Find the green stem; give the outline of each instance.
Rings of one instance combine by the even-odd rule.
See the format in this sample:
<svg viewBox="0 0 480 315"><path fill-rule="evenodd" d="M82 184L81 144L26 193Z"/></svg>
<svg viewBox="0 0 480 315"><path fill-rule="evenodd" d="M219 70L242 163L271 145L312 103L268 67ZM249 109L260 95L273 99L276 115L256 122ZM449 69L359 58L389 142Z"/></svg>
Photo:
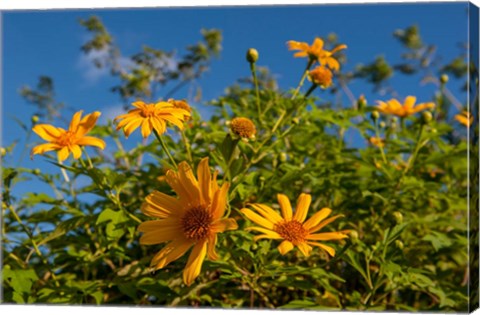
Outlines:
<svg viewBox="0 0 480 315"><path fill-rule="evenodd" d="M68 174L67 174L65 169L61 167L60 166L60 170L66 182L69 183L70 181ZM61 165L63 165L63 163L60 159L59 157L58 159L58 163Z"/></svg>
<svg viewBox="0 0 480 315"><path fill-rule="evenodd" d="M408 171L415 161L419 151L422 146L421 144L420 146L420 141L423 133L424 127L426 125L422 124L419 131L417 138L415 147L413 152L408 161L404 171L402 175L402 178Z"/></svg>
<svg viewBox="0 0 480 315"><path fill-rule="evenodd" d="M251 70L254 82L256 94L256 101L257 109L259 117L260 119L261 113L260 99L259 92L258 79L257 79L255 63L253 62L251 63L250 64L250 70Z"/></svg>
<svg viewBox="0 0 480 315"><path fill-rule="evenodd" d="M385 153L383 146L381 144L381 140L378 125L378 120L379 119L375 120L375 132L377 139L380 141L380 145L379 143L378 147L381 153L383 161L385 164L386 165L388 164Z"/></svg>
<svg viewBox="0 0 480 315"><path fill-rule="evenodd" d="M85 148L82 148L85 154L90 168L93 169L93 164Z"/></svg>
<svg viewBox="0 0 480 315"><path fill-rule="evenodd" d="M153 130L155 135L159 141L163 149L169 158L172 164L175 168L176 169L178 169L178 167L173 157L170 152L169 153L168 147L161 136L158 134L156 130Z"/></svg>
<svg viewBox="0 0 480 315"><path fill-rule="evenodd" d="M308 62L303 74L299 83L299 84L293 94L291 98L291 100L295 99L295 98L298 93L300 89L303 85L304 81L306 78L308 74L308 72L310 68L313 64L315 61L311 59Z"/></svg>
<svg viewBox="0 0 480 315"><path fill-rule="evenodd" d="M194 163L193 162L193 158L191 150L191 147L187 137L186 136L183 129L182 131L181 129L181 134L182 140L186 149L187 153L187 157L188 159L190 164Z"/></svg>
<svg viewBox="0 0 480 315"><path fill-rule="evenodd" d="M15 219L25 232L27 235L34 248L35 253L36 253L45 265L50 273L55 283L56 287L59 287L60 285L54 273L51 269L48 262L45 258L40 251L36 242L33 237L32 233L28 230L27 226L25 226L16 212L13 206L9 205L8 207L13 215Z"/></svg>
<svg viewBox="0 0 480 315"><path fill-rule="evenodd" d="M307 98L317 87L317 85L316 84L312 84L312 85L304 96L304 98Z"/></svg>

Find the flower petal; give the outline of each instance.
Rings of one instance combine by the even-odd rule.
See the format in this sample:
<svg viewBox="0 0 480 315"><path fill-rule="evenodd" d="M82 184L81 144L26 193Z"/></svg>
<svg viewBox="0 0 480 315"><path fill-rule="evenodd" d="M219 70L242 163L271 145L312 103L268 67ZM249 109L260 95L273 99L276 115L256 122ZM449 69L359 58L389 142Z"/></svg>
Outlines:
<svg viewBox="0 0 480 315"><path fill-rule="evenodd" d="M98 110L94 112L85 116L80 122L76 130L72 130L70 131L74 131L77 136L77 137L81 137L87 133L94 127L96 123L98 118L101 114Z"/></svg>
<svg viewBox="0 0 480 315"><path fill-rule="evenodd" d="M208 161L208 157L202 159L199 164L197 168L197 173L198 183L200 190L200 195L204 204L210 204L212 201L212 193L211 176Z"/></svg>
<svg viewBox="0 0 480 315"><path fill-rule="evenodd" d="M297 222L303 223L307 215L311 201L311 195L303 193L298 197L297 204L295 212L293 219L299 221Z"/></svg>
<svg viewBox="0 0 480 315"><path fill-rule="evenodd" d="M215 248L217 241L217 236L215 233L208 238L207 247L207 254L209 259L212 260L217 260L219 257L215 250Z"/></svg>
<svg viewBox="0 0 480 315"><path fill-rule="evenodd" d="M308 244L319 247L326 251L333 257L335 256L335 249L331 247L320 243L314 242L308 242Z"/></svg>
<svg viewBox="0 0 480 315"><path fill-rule="evenodd" d="M271 230L274 228L274 223L268 220L249 209L245 208L244 208L239 211L241 212L250 220L259 225Z"/></svg>
<svg viewBox="0 0 480 315"><path fill-rule="evenodd" d="M289 199L286 195L282 194L277 194L277 198L281 209L282 215L285 220L290 221L293 213L291 204Z"/></svg>
<svg viewBox="0 0 480 315"><path fill-rule="evenodd" d="M312 247L305 242L302 242L297 245L297 246L299 249L303 254L306 257L310 256L311 250L312 252Z"/></svg>
<svg viewBox="0 0 480 315"><path fill-rule="evenodd" d="M184 283L189 287L200 273L202 265L206 255L207 247L207 241L202 241L204 242L197 243L194 247L190 255L183 273L183 277Z"/></svg>
<svg viewBox="0 0 480 315"><path fill-rule="evenodd" d="M178 234L181 233L178 226L160 226L159 228L145 232L140 238L139 242L143 245L149 245L158 244L174 240L178 238ZM142 229L152 228L150 227L143 226ZM143 223L152 222L159 222L157 221L148 221ZM140 225L139 228L140 231Z"/></svg>
<svg viewBox="0 0 480 315"><path fill-rule="evenodd" d="M182 239L177 237L177 239L173 241L168 244L158 253L154 256L151 262L151 266L155 266L156 270L163 268L171 262L184 255L183 254L194 244L186 239Z"/></svg>
<svg viewBox="0 0 480 315"><path fill-rule="evenodd" d="M345 216L343 215L336 215L321 222L317 225L312 227L310 227L309 232L312 233L318 231L323 228L323 227L336 220L337 218Z"/></svg>
<svg viewBox="0 0 480 315"><path fill-rule="evenodd" d="M60 129L48 124L38 124L34 126L32 130L39 136L43 139L50 142L56 141L61 135L62 133Z"/></svg>
<svg viewBox="0 0 480 315"><path fill-rule="evenodd" d="M325 233L311 234L306 237L306 239L311 240L324 241L333 240L337 240L347 238L349 237L345 234L338 232L327 232Z"/></svg>
<svg viewBox="0 0 480 315"><path fill-rule="evenodd" d="M53 143L44 143L46 144L41 144L36 146L32 148L31 153L31 155L40 154L42 154L49 151L56 150L60 149L61 147L60 145Z"/></svg>
<svg viewBox="0 0 480 315"><path fill-rule="evenodd" d="M218 221L212 224L211 229L213 233L219 233L223 232L227 230L234 230L238 228L238 225L235 219L231 218L226 218Z"/></svg>
<svg viewBox="0 0 480 315"><path fill-rule="evenodd" d="M228 182L224 182L222 186L219 190L217 190L213 198L212 204L211 205L211 209L213 217L213 220L216 220L220 218L224 215L228 200L228 190L230 186Z"/></svg>
<svg viewBox="0 0 480 315"><path fill-rule="evenodd" d="M81 116L83 112L83 110L76 112L73 116L69 126L69 130L74 131L75 129L76 131L81 120Z"/></svg>
<svg viewBox="0 0 480 315"><path fill-rule="evenodd" d="M81 155L82 154L80 146L76 145L71 145L69 148L69 149L73 154L74 159L78 159Z"/></svg>
<svg viewBox="0 0 480 315"><path fill-rule="evenodd" d="M164 218L170 216L175 216L177 217L183 215L185 211L182 205L179 200L173 197L158 191L154 191L146 197L144 202L141 207L141 211L145 214L153 217Z"/></svg>
<svg viewBox="0 0 480 315"><path fill-rule="evenodd" d="M271 222L276 223L283 221L283 218L275 211L269 207L265 205L261 204L251 204L249 205L253 208L260 214L264 217L270 220Z"/></svg>
<svg viewBox="0 0 480 315"><path fill-rule="evenodd" d="M303 225L304 228L308 230L317 225L323 220L327 217L329 216L332 211L331 209L327 208L323 208L318 212L316 213L306 221Z"/></svg>
<svg viewBox="0 0 480 315"><path fill-rule="evenodd" d="M58 158L60 162L62 162L67 159L70 154L70 152L67 146L65 146L61 148L57 153Z"/></svg>
<svg viewBox="0 0 480 315"><path fill-rule="evenodd" d="M284 240L277 248L282 256L283 255L284 255L293 249L294 247L293 243L287 240Z"/></svg>
<svg viewBox="0 0 480 315"><path fill-rule="evenodd" d="M94 146L98 147L103 150L105 147L106 146L105 141L102 140L98 138L88 136L84 136L76 141L76 144L86 146Z"/></svg>

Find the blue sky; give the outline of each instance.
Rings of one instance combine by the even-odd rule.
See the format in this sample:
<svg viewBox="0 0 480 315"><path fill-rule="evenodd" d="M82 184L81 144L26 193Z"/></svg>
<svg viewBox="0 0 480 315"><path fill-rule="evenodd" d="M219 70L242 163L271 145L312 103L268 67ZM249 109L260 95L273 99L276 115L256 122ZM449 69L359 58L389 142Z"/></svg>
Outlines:
<svg viewBox="0 0 480 315"><path fill-rule="evenodd" d="M415 24L419 26L424 42L437 45L437 53L445 61L451 60L461 52L459 44L467 42L467 2L456 3L416 4L280 6L178 9L165 8L153 9L27 11L2 13L3 95L2 145L7 145L16 140L20 140L19 152L26 135L10 117L17 117L28 122L34 107L26 104L18 94L19 88L25 85L35 86L40 75L48 75L54 79L57 99L76 109L83 109L87 112L101 110L105 116L116 111L121 103L120 98L109 90L118 82L104 73L94 70L79 48L89 36L78 23L78 18L87 18L93 14L99 16L113 36L126 57L139 51L142 44L161 49L182 51L184 47L199 41L201 28L217 28L223 31L223 50L220 58L212 63L211 70L198 82L203 90L203 100L207 101L217 97L238 78L249 76L249 69L245 59L245 51L250 47L255 47L260 53L259 65L269 67L272 72L278 75L280 88L295 87L305 66L305 59L294 59L284 43L289 40L312 42L315 36L325 37L333 31L337 34L341 43L347 44L347 63L341 66L346 70L353 69L358 63L368 63L381 54L391 63L399 62L403 48L392 36L393 31ZM417 78L397 75L390 80L401 97L416 94L421 102L431 100L435 89L433 85L420 86ZM359 82L349 86L356 97L364 93L370 101L382 98L372 93L371 86ZM23 166L44 168L48 165L40 155L31 161L27 157L22 162ZM187 87L176 94L177 98L187 97ZM205 106L200 103L195 105L201 112L205 112ZM32 140L40 140L35 134ZM454 84L453 92L458 92ZM458 95L461 100L465 95Z"/></svg>

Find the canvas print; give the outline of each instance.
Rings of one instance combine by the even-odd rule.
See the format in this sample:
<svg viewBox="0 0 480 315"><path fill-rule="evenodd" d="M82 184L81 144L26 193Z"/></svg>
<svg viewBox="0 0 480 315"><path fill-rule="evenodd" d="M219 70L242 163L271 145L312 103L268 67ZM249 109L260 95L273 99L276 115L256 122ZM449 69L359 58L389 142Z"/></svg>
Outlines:
<svg viewBox="0 0 480 315"><path fill-rule="evenodd" d="M467 2L448 3L312 5L66 10L14 10L2 12L2 177L1 302L8 304L189 307L293 310L470 312L478 307L478 7Z"/></svg>

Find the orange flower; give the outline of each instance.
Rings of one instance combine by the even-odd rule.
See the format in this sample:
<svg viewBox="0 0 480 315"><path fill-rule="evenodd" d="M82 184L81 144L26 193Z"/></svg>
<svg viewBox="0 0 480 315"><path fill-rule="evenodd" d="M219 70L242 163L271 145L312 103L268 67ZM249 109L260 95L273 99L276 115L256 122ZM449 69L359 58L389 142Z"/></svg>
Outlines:
<svg viewBox="0 0 480 315"><path fill-rule="evenodd" d="M333 75L331 71L327 68L322 66L319 66L309 72L309 77L308 77L310 81L324 89L329 87L332 83L332 77Z"/></svg>
<svg viewBox="0 0 480 315"><path fill-rule="evenodd" d="M68 158L71 152L76 160L81 156L81 150L80 146L95 146L104 149L106 143L102 140L94 137L86 136L86 135L95 125L97 120L101 113L97 111L81 118L83 111L77 111L74 115L67 130L47 124L39 124L34 126L32 130L43 139L50 143L41 144L34 147L31 152L31 155L42 154L49 151L57 150L58 160L62 162Z"/></svg>
<svg viewBox="0 0 480 315"><path fill-rule="evenodd" d="M266 205L260 204L253 204L249 205L257 212L245 208L240 211L250 220L259 225L258 227L251 227L247 229L263 233L254 237L255 241L263 238L283 240L278 247L279 252L284 255L296 246L302 252L304 256L309 256L312 250L312 246L316 246L328 252L331 256L335 256L335 249L318 241L337 240L347 238L348 230L333 232L316 233L324 227L343 215L339 215L326 219L331 214L332 210L328 208L323 208L305 221L311 201L311 195L302 193L298 198L295 213L292 212L292 207L287 196L280 194L277 195L281 210L281 215Z"/></svg>
<svg viewBox="0 0 480 315"><path fill-rule="evenodd" d="M287 43L289 50L300 50L294 54L294 57L307 57L313 61L318 61L322 66L327 65L333 70L338 70L340 66L338 61L332 56L337 51L348 48L344 44L336 46L332 51L328 51L323 49L324 43L322 39L317 37L314 41L310 47L307 42L288 41Z"/></svg>
<svg viewBox="0 0 480 315"><path fill-rule="evenodd" d="M256 129L255 125L250 119L242 117L235 117L230 123L230 128L234 134L242 138L249 139L254 139L256 134Z"/></svg>
<svg viewBox="0 0 480 315"><path fill-rule="evenodd" d="M463 111L461 114L457 114L454 118L459 122L464 125L468 127L472 124L474 119L472 115L468 112L467 111Z"/></svg>
<svg viewBox="0 0 480 315"><path fill-rule="evenodd" d="M381 148L385 146L385 140L381 138L377 137L370 137L369 142L374 146Z"/></svg>
<svg viewBox="0 0 480 315"><path fill-rule="evenodd" d="M193 246L183 273L184 284L190 285L200 273L203 262L206 256L213 260L218 258L215 248L218 233L238 228L234 219L224 217L225 212L228 201L228 195L229 183L224 182L220 188L217 182L217 172L211 175L208 163L208 158L203 158L197 167L197 179L190 166L185 162L178 164L178 172L169 170L166 175L166 181L177 194L178 198L156 191L147 196L141 207L142 213L160 219L143 222L139 225L138 230L144 233L140 240L140 244L149 245L167 243L152 259L151 264L156 269L160 269L184 255Z"/></svg>
<svg viewBox="0 0 480 315"><path fill-rule="evenodd" d="M179 108L168 102L162 102L147 104L142 101L138 101L131 104L136 108L131 110L126 114L120 115L115 118L115 120L121 120L118 124L116 130L123 128L125 136L127 137L135 130L139 127L141 127L141 133L144 138L148 137L151 133L153 129L160 135L166 132L167 122L169 122L175 125L180 129L183 129L183 123L186 117L190 117L190 112L182 108Z"/></svg>
<svg viewBox="0 0 480 315"><path fill-rule="evenodd" d="M432 102L418 104L415 107L416 97L412 96L408 96L405 100L403 105L397 99L392 99L386 102L381 101L377 101L379 105L378 106L379 111L385 114L392 114L401 117L406 117L426 109L430 109L435 107L435 104Z"/></svg>

